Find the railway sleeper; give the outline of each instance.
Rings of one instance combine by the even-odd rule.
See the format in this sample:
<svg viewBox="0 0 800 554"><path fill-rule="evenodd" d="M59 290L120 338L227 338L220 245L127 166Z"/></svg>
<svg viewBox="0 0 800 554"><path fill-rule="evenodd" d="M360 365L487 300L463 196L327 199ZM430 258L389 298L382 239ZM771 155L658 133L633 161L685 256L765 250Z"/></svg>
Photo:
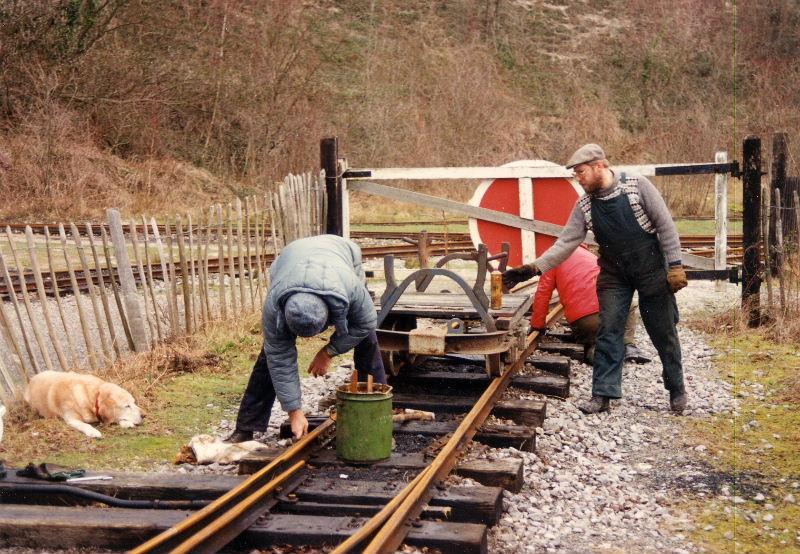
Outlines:
<svg viewBox="0 0 800 554"><path fill-rule="evenodd" d="M454 471L455 475L472 479L485 486L501 487L512 492L519 492L524 482L523 473L523 460L516 458L503 458L492 460L467 460L461 461ZM419 472L429 465L429 461L422 452L416 453L401 454L393 453L388 460L371 464L373 468L403 471ZM276 449L267 449L254 452L239 461L239 474L251 474L259 470L279 455L283 451ZM313 455L308 462L313 466L324 467L339 467L344 468L351 467L337 457L335 451L327 449Z"/></svg>
<svg viewBox="0 0 800 554"><path fill-rule="evenodd" d="M428 371L426 372L408 372L403 375L403 384L417 387L427 390L438 390L445 394L462 394L466 391L476 392L485 389L492 379L484 373L459 373L447 371ZM511 381L511 387L562 399L568 398L570 381L568 377L543 371L537 375L527 376L514 376ZM396 388L402 392L402 385Z"/></svg>
<svg viewBox="0 0 800 554"><path fill-rule="evenodd" d="M0 513L0 540L4 545L33 548L72 548L89 547L119 550L134 547L149 538L172 527L187 517L188 512L176 511L49 506L44 511L42 506L4 505ZM340 543L365 522L364 518L345 516L332 517L295 514L269 514L243 532L230 546L239 549L265 548L285 544L303 545L320 547ZM442 553L465 554L483 554L487 552L487 528L484 524L417 520L404 540L406 544L439 549Z"/></svg>

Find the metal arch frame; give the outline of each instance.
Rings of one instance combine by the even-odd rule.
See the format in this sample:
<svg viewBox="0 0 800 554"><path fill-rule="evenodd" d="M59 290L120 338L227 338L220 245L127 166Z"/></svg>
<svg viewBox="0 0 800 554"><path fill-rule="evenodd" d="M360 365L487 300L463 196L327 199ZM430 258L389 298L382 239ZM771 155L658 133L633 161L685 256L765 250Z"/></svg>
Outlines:
<svg viewBox="0 0 800 554"><path fill-rule="evenodd" d="M391 271L385 268L387 287L381 298L381 309L378 315L377 327L380 328L396 303L408 287L418 279L439 276L448 277L462 288L467 297L472 303L478 314L489 332L497 331L494 319L472 289L465 280L453 271L441 268L426 268L418 270L407 277L399 286L395 284L393 269ZM386 256L385 265L393 265L393 256Z"/></svg>

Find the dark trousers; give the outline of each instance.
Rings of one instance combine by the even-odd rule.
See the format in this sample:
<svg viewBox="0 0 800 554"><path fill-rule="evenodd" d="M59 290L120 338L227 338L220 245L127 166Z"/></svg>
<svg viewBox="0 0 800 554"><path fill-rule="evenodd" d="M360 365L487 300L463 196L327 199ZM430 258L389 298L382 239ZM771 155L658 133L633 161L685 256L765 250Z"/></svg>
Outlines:
<svg viewBox="0 0 800 554"><path fill-rule="evenodd" d="M674 296L668 288L665 269L661 266L655 267L651 266L642 272L617 273L603 269L598 277L597 290L600 307L600 326L598 333L593 368L593 385L592 396L622 397L622 368L624 360L625 348L623 337L633 294L636 289L639 293L639 309L646 330L659 355L663 368L662 376L665 388L670 391L682 392L684 387L680 345L677 333L678 311Z"/></svg>
<svg viewBox="0 0 800 554"><path fill-rule="evenodd" d="M269 371L263 347L253 367L251 375L239 408L236 425L236 430L264 432L267 428L276 394ZM358 371L360 381L367 381L367 375L371 374L376 382L386 384L386 377L378 344L376 333L373 331L354 348L354 359L355 367Z"/></svg>

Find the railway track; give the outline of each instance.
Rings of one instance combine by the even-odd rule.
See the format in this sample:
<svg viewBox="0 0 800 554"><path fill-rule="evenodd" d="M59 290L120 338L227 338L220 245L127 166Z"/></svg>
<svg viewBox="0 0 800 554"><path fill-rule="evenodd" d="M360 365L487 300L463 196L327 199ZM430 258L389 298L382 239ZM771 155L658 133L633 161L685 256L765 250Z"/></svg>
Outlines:
<svg viewBox="0 0 800 554"><path fill-rule="evenodd" d="M80 482L80 488L121 498L157 498L171 502L207 500L207 505L193 512L185 509L67 507L62 495L49 500L56 506L16 505L14 489L22 478L0 481L0 495L6 503L0 511L0 533L9 545L37 548L90 546L114 549L130 548L130 553L173 552L212 553L226 547L246 550L286 545L304 553L316 548L333 548L332 552L395 552L403 543L446 553L481 554L487 552L487 529L501 518L503 489L519 491L523 482L521 459L484 460L465 457L473 441L491 446L535 450L535 426L541 426L546 413L545 401L518 399L520 389L564 398L569 392L569 359L562 353L581 359L582 348L568 342L562 334L545 340L536 332L530 332L500 375L491 379L476 361L461 357L435 358L393 378L395 408L427 409L436 413L435 421L395 423L394 434L397 444L389 460L370 466L346 465L338 460L330 445L335 432L335 417L309 418L314 428L308 435L285 450L257 452L240 462L240 472L250 476L236 480L236 486L225 488L206 476L154 476L150 482L146 477L114 476L118 481ZM453 471L478 483L462 487L449 478ZM547 323L552 326L561 316L560 306L550 312ZM44 503L45 494L36 502L28 492L25 502ZM222 476L219 482L230 485L234 478ZM500 425L489 416L502 417Z"/></svg>
<svg viewBox="0 0 800 554"><path fill-rule="evenodd" d="M231 270L232 264L235 277L252 269L257 272L260 262L262 267L267 267L274 260L274 254L268 253L262 256L260 261L256 255L244 256L244 267L238 256L234 256L231 264L231 257L213 258L209 259L208 270L210 274L220 274L223 270L227 275ZM364 259L381 258L389 254L401 256L417 255L418 247L412 244L366 246L361 249ZM429 247L429 253L434 255L468 251L474 248L470 240L452 240L447 242L434 242ZM60 294L72 294L70 273L66 270L54 271L56 285ZM89 270L94 283L99 284L101 277L104 283L110 284L112 278L119 282L116 272L106 267L99 270L95 268ZM54 296L54 282L49 270L44 270L42 276L45 293L49 296ZM152 264L152 273L155 280L164 280L164 269L169 273L173 265L166 261L163 269L160 264ZM26 270L22 278L28 291L32 293L37 291L35 277L32 271ZM82 271L76 271L75 275L80 292L85 292L89 290L86 278ZM5 280L0 279L0 298L9 299L10 288ZM21 294L20 273L12 273L11 279L14 290ZM142 285L137 266L133 265L132 270L136 283ZM175 262L175 271L180 273L180 265ZM199 264L196 260L195 265L199 268Z"/></svg>
<svg viewBox="0 0 800 554"><path fill-rule="evenodd" d="M412 243L414 235L408 232L378 231L352 231L351 237L364 239L407 240L409 244L362 246L362 253L365 259L379 258L389 254L400 256L412 256L418 254L418 246ZM432 255L470 251L474 246L468 234L456 233L428 232L429 242L428 253ZM681 237L681 246L690 252L701 256L712 257L715 237L711 235L685 235ZM274 254L268 253L259 259L255 256L245 257L243 269L237 256L233 259L233 273L237 276L253 267L257 270L260 261L262 267L268 267L274 258ZM728 239L728 263L737 265L742 259L742 246L741 235L730 235ZM60 293L67 294L72 293L71 280L68 270L58 270L54 272L56 285ZM208 270L210 274L218 274L223 271L230 273L231 261L229 257L209 259ZM94 282L99 283L101 276L104 282L109 283L112 278L117 279L116 272L105 268L92 268L90 273ZM49 271L45 268L42 275L45 293L50 296L54 296L54 281ZM27 269L22 278L29 293L36 292L36 282L32 271ZM89 288L86 278L82 271L75 271L78 288L81 292L86 292ZM10 299L10 288L4 279L0 279L0 298ZM159 263L152 266L153 279L164 280L163 268ZM20 294L21 290L19 273L11 273L11 279L15 290ZM141 280L136 266L132 266L132 271L137 282L141 285ZM171 272L171 265L168 261L164 263L167 272ZM44 232L45 224L39 224L40 231ZM179 265L176 261L175 270L179 272ZM96 225L98 235L100 226Z"/></svg>

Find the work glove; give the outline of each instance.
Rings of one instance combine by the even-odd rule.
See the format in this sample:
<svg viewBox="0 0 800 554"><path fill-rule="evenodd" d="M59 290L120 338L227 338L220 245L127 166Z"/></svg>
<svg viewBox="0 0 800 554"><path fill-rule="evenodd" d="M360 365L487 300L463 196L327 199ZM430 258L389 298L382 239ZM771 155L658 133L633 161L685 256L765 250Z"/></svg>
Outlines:
<svg viewBox="0 0 800 554"><path fill-rule="evenodd" d="M536 275L540 275L542 273L535 264L531 263L507 270L502 275L503 285L504 289L509 290L516 285L530 279Z"/></svg>
<svg viewBox="0 0 800 554"><path fill-rule="evenodd" d="M667 280L671 291L675 293L683 288L687 286L687 277L682 265L673 265L675 266L670 266L667 275Z"/></svg>

